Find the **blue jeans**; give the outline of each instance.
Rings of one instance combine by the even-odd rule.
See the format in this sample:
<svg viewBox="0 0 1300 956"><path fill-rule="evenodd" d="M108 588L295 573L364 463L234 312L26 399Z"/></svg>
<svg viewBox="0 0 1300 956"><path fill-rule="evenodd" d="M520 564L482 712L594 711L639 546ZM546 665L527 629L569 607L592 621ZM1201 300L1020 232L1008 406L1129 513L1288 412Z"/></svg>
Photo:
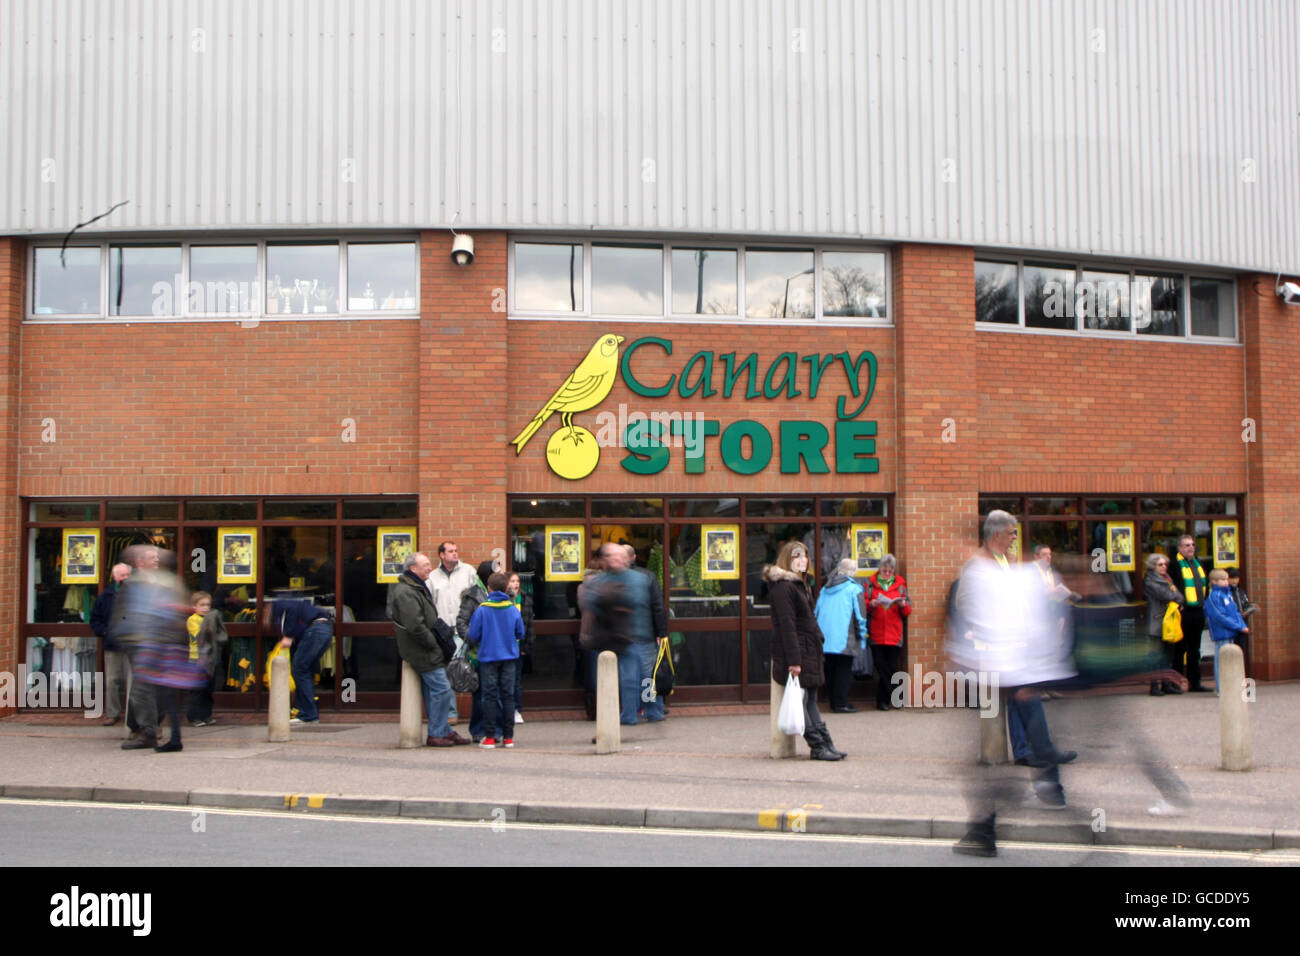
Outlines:
<svg viewBox="0 0 1300 956"><path fill-rule="evenodd" d="M1008 730L1013 754L1013 759L1017 760L1031 756L1031 750L1020 714L1019 708L1008 708L1007 715Z"/></svg>
<svg viewBox="0 0 1300 956"><path fill-rule="evenodd" d="M483 703L485 736L492 737L498 740L514 738L514 704L516 661L511 659L498 661L479 661L479 677Z"/></svg>
<svg viewBox="0 0 1300 956"><path fill-rule="evenodd" d="M419 675L422 683L422 692L427 719L427 737L444 738L450 736L452 732L448 719L451 704L454 696L444 668L438 667Z"/></svg>
<svg viewBox="0 0 1300 956"><path fill-rule="evenodd" d="M1047 764L1036 774L1036 780L1059 788L1059 772L1058 765L1050 761L1057 751L1050 737L1045 712L1039 694L1031 687L1032 696L1028 701L1017 701L1014 691L1006 697L1006 704L1009 724L1014 715L1021 723L1029 748L1029 755Z"/></svg>
<svg viewBox="0 0 1300 956"><path fill-rule="evenodd" d="M639 710L645 709L645 717L648 722L656 722L664 719L662 698L653 695L653 670L658 651L657 641L635 641L619 654L620 723L627 725L636 725Z"/></svg>
<svg viewBox="0 0 1300 956"><path fill-rule="evenodd" d="M298 717L301 721L310 722L318 719L318 710L315 698L314 676L319 662L330 645L333 635L332 621L326 619L319 619L311 623L300 637L292 654L291 669L295 682Z"/></svg>
<svg viewBox="0 0 1300 956"><path fill-rule="evenodd" d="M516 711L522 712L522 681L524 660L522 655L516 660L514 704Z"/></svg>

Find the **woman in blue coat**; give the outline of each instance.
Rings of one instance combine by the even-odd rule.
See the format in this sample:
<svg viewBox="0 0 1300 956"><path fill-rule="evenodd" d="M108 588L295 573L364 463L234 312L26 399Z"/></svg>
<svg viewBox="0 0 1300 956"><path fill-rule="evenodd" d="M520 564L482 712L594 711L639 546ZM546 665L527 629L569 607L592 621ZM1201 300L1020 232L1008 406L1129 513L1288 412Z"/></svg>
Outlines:
<svg viewBox="0 0 1300 956"><path fill-rule="evenodd" d="M857 566L851 557L842 560L818 596L814 613L824 637L823 648L827 694L834 713L852 713L857 711L847 700L852 674L852 663L856 655L864 652L868 628L863 601L864 587L855 580Z"/></svg>

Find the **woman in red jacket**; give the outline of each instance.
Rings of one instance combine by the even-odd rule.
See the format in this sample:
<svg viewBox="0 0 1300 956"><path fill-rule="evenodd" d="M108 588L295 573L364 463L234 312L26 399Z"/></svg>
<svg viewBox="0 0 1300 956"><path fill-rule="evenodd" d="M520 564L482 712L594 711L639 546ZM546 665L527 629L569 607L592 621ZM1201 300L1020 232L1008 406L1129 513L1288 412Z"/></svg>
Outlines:
<svg viewBox="0 0 1300 956"><path fill-rule="evenodd" d="M892 676L898 672L903 638L903 619L912 612L905 580L897 574L897 563L894 554L885 554L877 571L869 581L865 598L870 619L869 632L877 678L876 700L878 709L884 711L891 710L890 697L893 687Z"/></svg>

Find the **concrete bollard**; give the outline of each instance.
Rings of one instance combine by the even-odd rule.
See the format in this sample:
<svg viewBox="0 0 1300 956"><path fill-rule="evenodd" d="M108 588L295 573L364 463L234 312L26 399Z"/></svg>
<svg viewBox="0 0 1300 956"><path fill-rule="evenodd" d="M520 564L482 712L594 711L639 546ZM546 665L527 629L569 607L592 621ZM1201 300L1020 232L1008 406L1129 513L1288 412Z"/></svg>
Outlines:
<svg viewBox="0 0 1300 956"><path fill-rule="evenodd" d="M769 756L776 759L796 757L796 737L781 732L778 726L779 713L785 690L785 682L777 683L774 673L770 685L771 690L770 705L770 739Z"/></svg>
<svg viewBox="0 0 1300 956"><path fill-rule="evenodd" d="M618 753L621 746L618 665L618 659L614 651L601 651L597 661L596 754Z"/></svg>
<svg viewBox="0 0 1300 956"><path fill-rule="evenodd" d="M1219 692L1221 749L1221 769L1232 771L1244 771L1252 768L1252 751L1249 726L1248 702L1243 691L1244 669L1244 658L1241 648L1234 644L1228 644L1219 649L1219 673L1222 683Z"/></svg>
<svg viewBox="0 0 1300 956"><path fill-rule="evenodd" d="M984 765L997 765L1010 763L1007 721L1007 699L1003 698L998 714L994 717L978 716L980 749L979 764Z"/></svg>
<svg viewBox="0 0 1300 956"><path fill-rule="evenodd" d="M272 659L268 714L268 741L273 742L288 742L290 738L289 722L290 718L290 667L288 657L278 654Z"/></svg>
<svg viewBox="0 0 1300 956"><path fill-rule="evenodd" d="M426 736L422 718L423 705L422 682L420 677L407 662L403 660L401 671L399 722L399 749L409 749L424 746Z"/></svg>

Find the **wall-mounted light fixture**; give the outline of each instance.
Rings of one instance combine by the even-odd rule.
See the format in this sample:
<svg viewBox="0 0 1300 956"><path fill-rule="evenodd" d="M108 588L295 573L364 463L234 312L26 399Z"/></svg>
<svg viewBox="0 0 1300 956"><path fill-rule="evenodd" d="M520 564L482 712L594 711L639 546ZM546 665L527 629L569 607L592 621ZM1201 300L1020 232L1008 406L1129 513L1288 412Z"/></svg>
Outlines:
<svg viewBox="0 0 1300 956"><path fill-rule="evenodd" d="M464 267L472 263L474 259L474 241L471 235L465 234L457 234L454 229L454 224L459 214L453 216L452 224L450 228L453 236L453 243L450 254L452 260L457 266Z"/></svg>

